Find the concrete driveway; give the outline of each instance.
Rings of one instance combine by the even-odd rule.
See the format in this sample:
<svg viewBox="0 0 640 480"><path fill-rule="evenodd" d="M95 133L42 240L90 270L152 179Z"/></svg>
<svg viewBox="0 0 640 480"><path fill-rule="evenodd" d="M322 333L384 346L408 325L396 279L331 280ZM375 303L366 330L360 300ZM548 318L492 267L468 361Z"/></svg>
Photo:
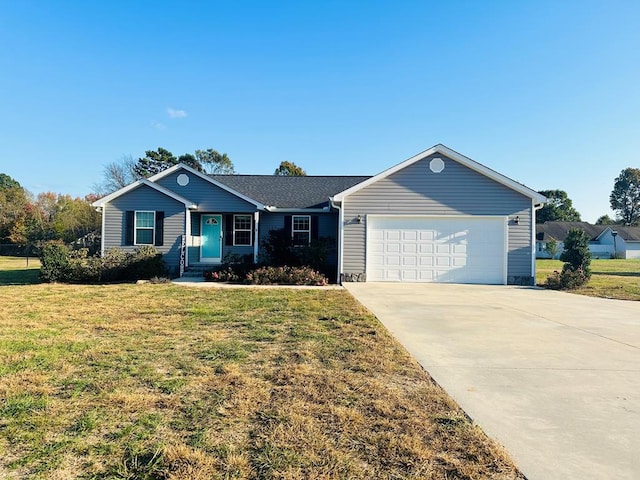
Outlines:
<svg viewBox="0 0 640 480"><path fill-rule="evenodd" d="M505 446L529 480L570 479L640 479L640 303L601 299L533 288L493 286L437 284L348 283L344 286L376 316L487 434Z"/></svg>

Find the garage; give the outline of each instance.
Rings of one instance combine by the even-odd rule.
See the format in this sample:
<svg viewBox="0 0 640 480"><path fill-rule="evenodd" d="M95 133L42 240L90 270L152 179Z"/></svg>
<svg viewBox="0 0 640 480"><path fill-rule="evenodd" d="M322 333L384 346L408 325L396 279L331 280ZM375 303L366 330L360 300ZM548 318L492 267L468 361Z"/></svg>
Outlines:
<svg viewBox="0 0 640 480"><path fill-rule="evenodd" d="M435 282L505 284L507 279L507 218L502 216L398 216L368 215L366 221L366 263L367 281L382 282Z"/></svg>

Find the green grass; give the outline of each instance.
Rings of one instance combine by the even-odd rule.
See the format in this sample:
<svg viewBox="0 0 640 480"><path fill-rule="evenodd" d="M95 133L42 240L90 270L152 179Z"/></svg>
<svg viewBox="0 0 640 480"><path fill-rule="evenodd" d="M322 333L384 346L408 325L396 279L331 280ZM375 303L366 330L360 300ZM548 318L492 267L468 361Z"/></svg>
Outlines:
<svg viewBox="0 0 640 480"><path fill-rule="evenodd" d="M39 273L40 263L38 258L14 257L0 256L0 285L23 285L39 283Z"/></svg>
<svg viewBox="0 0 640 480"><path fill-rule="evenodd" d="M609 259L607 260L592 260L591 264L592 276L588 284L573 291L575 293L598 297L640 301L640 259L631 259L627 260L617 259ZM547 260L537 259L536 264L537 268L536 281L540 286L554 270L561 271L563 263L558 260Z"/></svg>
<svg viewBox="0 0 640 480"><path fill-rule="evenodd" d="M477 478L512 479L521 477L504 451L482 433L364 308L342 290L298 290L194 289L165 284L89 286L40 284L0 287L0 478L69 479L231 479L312 478L335 479L408 478L458 479Z"/></svg>

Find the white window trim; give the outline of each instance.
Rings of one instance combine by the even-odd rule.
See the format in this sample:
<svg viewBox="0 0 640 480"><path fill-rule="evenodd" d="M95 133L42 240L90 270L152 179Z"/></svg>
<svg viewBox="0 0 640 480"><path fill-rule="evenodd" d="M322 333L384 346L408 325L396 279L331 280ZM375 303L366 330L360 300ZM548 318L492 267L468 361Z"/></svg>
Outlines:
<svg viewBox="0 0 640 480"><path fill-rule="evenodd" d="M251 214L233 214L233 246L253 246L253 219ZM249 217L250 223L249 228L245 229L236 229L236 216L242 216ZM243 232L249 232L249 236L250 240L248 244L236 244L236 232Z"/></svg>
<svg viewBox="0 0 640 480"><path fill-rule="evenodd" d="M295 237L295 233L307 233L307 240L306 245L309 245L311 242L311 215L293 215L291 221L291 235L292 241ZM308 218L308 229L302 230L297 230L294 228L295 224L295 218Z"/></svg>
<svg viewBox="0 0 640 480"><path fill-rule="evenodd" d="M134 213L134 246L143 245L155 245L156 229L156 211L137 211L137 209ZM153 213L153 227L137 227L137 219L138 213ZM152 230L152 238L151 243L138 243L137 239L138 229L143 230Z"/></svg>

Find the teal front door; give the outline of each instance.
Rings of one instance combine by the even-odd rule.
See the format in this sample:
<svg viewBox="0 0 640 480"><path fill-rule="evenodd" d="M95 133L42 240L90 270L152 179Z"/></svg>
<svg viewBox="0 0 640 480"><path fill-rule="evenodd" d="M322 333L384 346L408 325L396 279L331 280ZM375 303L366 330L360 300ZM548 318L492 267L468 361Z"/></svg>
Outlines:
<svg viewBox="0 0 640 480"><path fill-rule="evenodd" d="M222 238L222 215L201 215L201 250L200 261L207 263L221 263Z"/></svg>

